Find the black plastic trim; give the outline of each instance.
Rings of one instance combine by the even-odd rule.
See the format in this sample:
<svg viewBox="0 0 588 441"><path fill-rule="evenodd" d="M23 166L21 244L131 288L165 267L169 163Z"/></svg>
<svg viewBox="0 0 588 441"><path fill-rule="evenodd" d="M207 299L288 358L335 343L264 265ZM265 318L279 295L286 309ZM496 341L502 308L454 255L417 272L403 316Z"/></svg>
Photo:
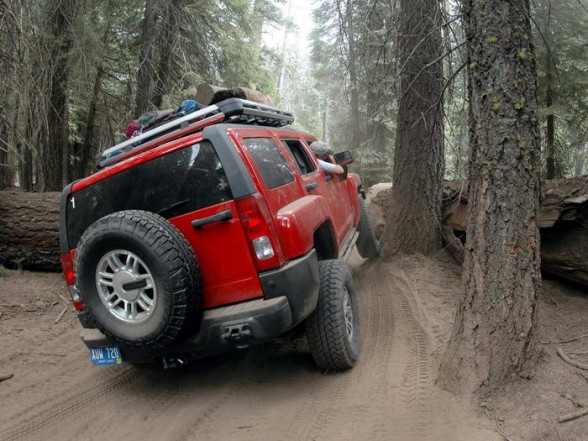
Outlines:
<svg viewBox="0 0 588 441"><path fill-rule="evenodd" d="M59 227L60 250L61 254L69 253L70 249L67 233L66 215L67 209L68 197L71 193L71 189L75 183L75 181L66 186L62 191L60 204Z"/></svg>
<svg viewBox="0 0 588 441"><path fill-rule="evenodd" d="M231 210L225 210L221 212L214 215L203 218L193 220L191 223L193 228L197 229L205 225L216 222L223 221L227 221L232 219L232 214Z"/></svg>
<svg viewBox="0 0 588 441"><path fill-rule="evenodd" d="M236 147L226 132L227 128L226 124L219 124L206 127L203 131L203 139L210 141L217 154L223 166L234 199L251 195L257 191L255 186L238 152Z"/></svg>
<svg viewBox="0 0 588 441"><path fill-rule="evenodd" d="M250 346L270 340L282 334L293 326L292 317L287 298L279 297L270 300L258 299L205 311L202 320L199 333L160 351L139 352L129 348L120 347L124 361L133 362L152 362L167 355L185 355L191 358L196 359ZM81 333L82 342L89 348L107 347L113 345L98 329L84 329ZM233 329L247 329L247 334L244 339L234 338L228 338L227 334Z"/></svg>
<svg viewBox="0 0 588 441"><path fill-rule="evenodd" d="M319 281L318 260L316 250L313 249L303 257L291 261L284 266L278 269L259 274L261 284L266 299L270 299L282 296L287 297L292 313L292 317L294 324L298 324L311 314L315 310L317 302L320 284Z"/></svg>

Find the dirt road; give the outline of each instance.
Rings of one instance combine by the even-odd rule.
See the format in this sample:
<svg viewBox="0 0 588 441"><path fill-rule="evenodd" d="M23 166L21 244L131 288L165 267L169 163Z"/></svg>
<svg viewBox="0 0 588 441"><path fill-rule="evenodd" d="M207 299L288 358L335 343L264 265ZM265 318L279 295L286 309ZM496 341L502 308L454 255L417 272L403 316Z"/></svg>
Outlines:
<svg viewBox="0 0 588 441"><path fill-rule="evenodd" d="M15 377L0 384L0 440L34 439L53 440L256 440L495 440L500 439L489 422L475 418L466 406L433 385L441 338L445 338L450 326L442 304L447 295L455 295L456 286L435 284L435 275L448 270L431 261L393 264L371 263L356 260L352 267L360 300L363 348L360 363L346 373L324 374L315 369L303 338L286 339L261 347L207 360L182 370L141 370L125 365L118 367L94 367L77 337L79 327L72 311L55 324L59 312L63 307L57 292L64 292L56 275L46 287L47 281L33 280L31 288L56 293L36 310L31 308L32 320L14 313L10 329L0 327L2 341L15 353L11 356L1 355L0 371L12 371ZM27 304L21 304L20 309L35 306L34 298Z"/></svg>

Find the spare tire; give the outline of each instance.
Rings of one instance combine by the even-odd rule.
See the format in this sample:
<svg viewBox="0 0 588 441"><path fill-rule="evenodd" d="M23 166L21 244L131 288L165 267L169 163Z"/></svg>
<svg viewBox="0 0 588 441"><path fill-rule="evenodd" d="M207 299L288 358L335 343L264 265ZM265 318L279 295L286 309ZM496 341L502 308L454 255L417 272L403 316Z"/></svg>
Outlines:
<svg viewBox="0 0 588 441"><path fill-rule="evenodd" d="M119 212L103 217L91 225L83 234L78 245L75 261L76 283L89 320L109 338L125 346L143 350L159 349L169 345L189 329L195 328L201 301L199 266L191 247L181 232L160 216L146 211L131 210Z"/></svg>

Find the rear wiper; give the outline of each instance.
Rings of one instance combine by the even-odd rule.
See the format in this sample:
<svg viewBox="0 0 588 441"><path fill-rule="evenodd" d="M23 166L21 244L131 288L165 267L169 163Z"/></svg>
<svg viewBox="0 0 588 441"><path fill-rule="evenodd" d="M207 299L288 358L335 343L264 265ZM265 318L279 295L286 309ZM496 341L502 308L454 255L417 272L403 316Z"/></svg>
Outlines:
<svg viewBox="0 0 588 441"><path fill-rule="evenodd" d="M165 213L186 203L187 202L189 202L189 199L184 199L186 200L182 200L163 208L156 213L156 214L164 216L163 215L163 213Z"/></svg>

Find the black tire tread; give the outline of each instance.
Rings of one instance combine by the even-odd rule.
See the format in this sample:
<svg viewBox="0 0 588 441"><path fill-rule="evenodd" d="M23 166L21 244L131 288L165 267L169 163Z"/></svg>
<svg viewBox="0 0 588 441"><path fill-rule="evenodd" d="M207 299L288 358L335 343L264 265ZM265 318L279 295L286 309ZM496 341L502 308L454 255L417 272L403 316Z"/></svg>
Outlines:
<svg viewBox="0 0 588 441"><path fill-rule="evenodd" d="M128 210L114 213L100 219L90 226L83 235L79 242L75 261L76 275L80 275L80 270L87 247L101 236L113 231L119 231L127 233L140 239L154 251L162 262L167 262L172 307L166 312L159 328L151 338L139 339L134 341L119 337L104 326L94 317L92 310L88 310L88 318L98 329L111 339L125 346L137 349L151 349L162 348L169 345L180 336L185 329L190 318L193 318L200 304L200 276L199 265L189 244L183 235L172 225L162 217L150 212L139 210Z"/></svg>
<svg viewBox="0 0 588 441"><path fill-rule="evenodd" d="M359 237L356 243L357 249L361 257L366 258L372 258L378 256L380 251L379 243L374 234L370 220L370 216L364 199L360 196L358 196L360 205L360 216L358 226Z"/></svg>
<svg viewBox="0 0 588 441"><path fill-rule="evenodd" d="M355 293L352 285L351 276L347 267L344 263L338 260L319 261L320 285L319 297L316 309L305 323L307 340L315 363L322 369L329 370L341 370L351 368L355 363L359 355L359 326L354 326L355 338L358 347L354 348L349 343L346 333L341 291L343 286L347 285L351 301L355 302ZM354 313L357 322L359 312L355 306Z"/></svg>

